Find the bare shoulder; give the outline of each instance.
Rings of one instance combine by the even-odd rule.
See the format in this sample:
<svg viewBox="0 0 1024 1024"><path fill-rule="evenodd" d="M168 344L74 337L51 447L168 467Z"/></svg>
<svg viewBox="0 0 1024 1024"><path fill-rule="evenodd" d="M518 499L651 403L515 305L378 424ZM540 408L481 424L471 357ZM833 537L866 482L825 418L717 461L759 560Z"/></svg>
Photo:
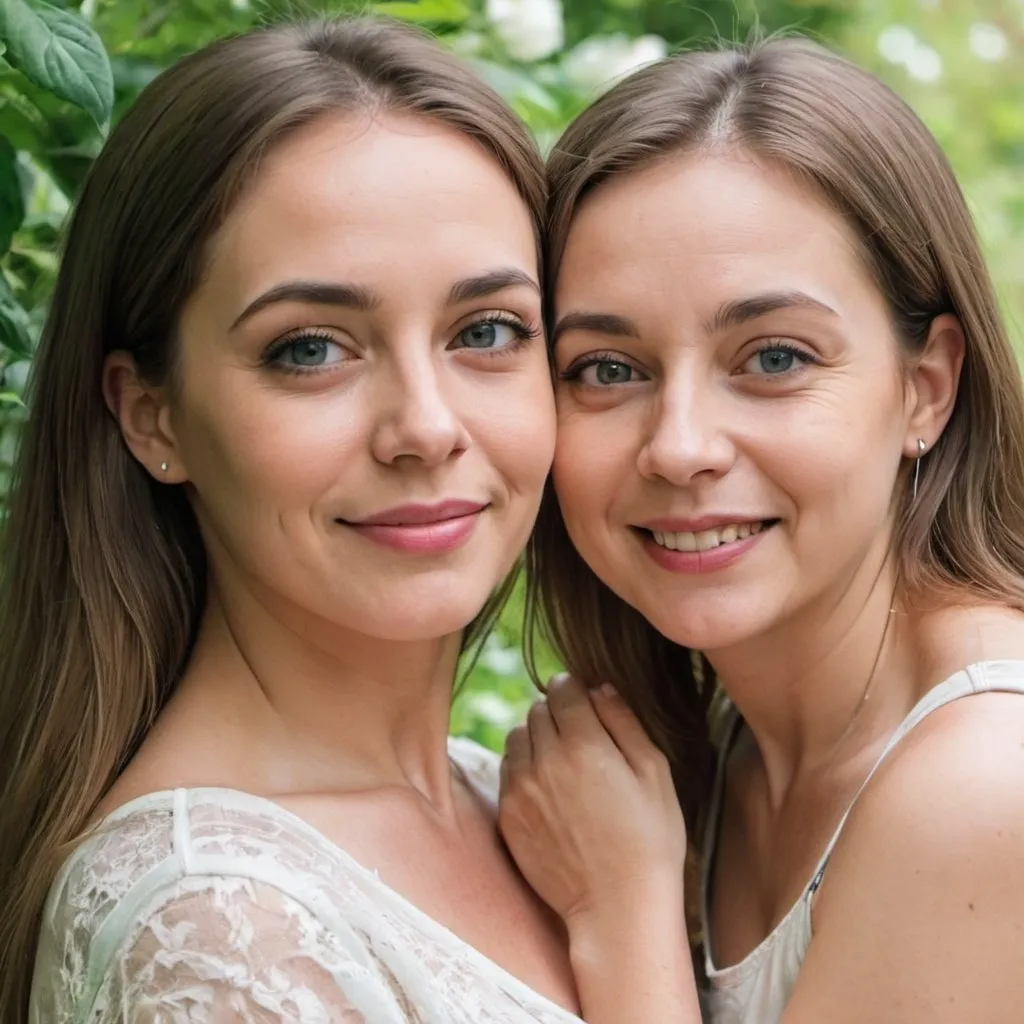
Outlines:
<svg viewBox="0 0 1024 1024"><path fill-rule="evenodd" d="M896 746L855 805L835 857L837 871L860 863L857 873L873 870L860 855L884 840L887 857L869 859L882 870L893 870L903 855L919 866L930 864L953 872L978 870L977 857L1024 854L1024 693L994 691L970 694L933 711ZM1024 688L1023 660L1013 668ZM1018 870L1024 877L1024 856Z"/></svg>
<svg viewBox="0 0 1024 1024"><path fill-rule="evenodd" d="M898 1021L905 1024L982 1020L994 1024L1015 1020L1024 996L1024 978L1019 970L1024 916L1024 693L984 692L961 698L933 712L894 749L855 805L825 876L814 911L814 935L785 1024L825 1019L839 1023L849 1020Z"/></svg>

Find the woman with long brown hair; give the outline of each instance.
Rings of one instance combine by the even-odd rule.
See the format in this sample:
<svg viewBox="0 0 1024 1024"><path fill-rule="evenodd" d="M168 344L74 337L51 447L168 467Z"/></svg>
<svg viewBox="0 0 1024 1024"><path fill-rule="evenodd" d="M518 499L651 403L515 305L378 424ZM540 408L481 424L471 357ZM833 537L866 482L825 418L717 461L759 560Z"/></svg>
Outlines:
<svg viewBox="0 0 1024 1024"><path fill-rule="evenodd" d="M877 79L808 41L776 40L719 52L684 53L621 82L575 121L550 156L550 332L559 426L551 492L546 496L530 552L533 593L570 671L508 742L501 823L526 877L565 920L585 1018L593 1024L700 1019L681 907L697 908L712 1024L923 1024L1018 1021L1024 996L1024 699L1024 403L1020 375L962 193L939 147L911 110ZM702 878L683 871L686 845L703 850ZM709 738L709 720L717 726L717 769Z"/></svg>
<svg viewBox="0 0 1024 1024"><path fill-rule="evenodd" d="M423 35L387 21L355 20L278 26L220 43L184 60L153 82L112 133L78 201L40 350L2 558L0 649L0 1019L4 1024L138 1021L569 1022L576 1003L559 924L518 875L496 834L496 761L471 743L446 741L458 654L487 627L532 526L552 456L553 404L540 320L539 250L544 168L525 127L477 77Z"/></svg>

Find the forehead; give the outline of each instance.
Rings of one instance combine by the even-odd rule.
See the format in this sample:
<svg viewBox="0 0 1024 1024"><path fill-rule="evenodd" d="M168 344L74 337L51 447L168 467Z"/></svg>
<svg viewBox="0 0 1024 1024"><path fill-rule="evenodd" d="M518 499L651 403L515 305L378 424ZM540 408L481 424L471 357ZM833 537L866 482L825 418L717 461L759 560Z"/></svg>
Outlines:
<svg viewBox="0 0 1024 1024"><path fill-rule="evenodd" d="M746 293L801 290L840 311L855 300L881 301L855 236L841 216L814 191L780 169L737 151L674 157L601 185L581 205L569 234L556 285L556 304L636 304L637 299L664 297L704 315L710 306Z"/></svg>
<svg viewBox="0 0 1024 1024"><path fill-rule="evenodd" d="M465 276L474 266L517 265L533 273L536 263L534 230L530 214L511 181L484 148L454 130L423 118L386 115L324 118L286 138L265 157L257 175L213 242L208 276L224 288L249 294L288 278L324 279L339 276L385 289L390 280Z"/></svg>

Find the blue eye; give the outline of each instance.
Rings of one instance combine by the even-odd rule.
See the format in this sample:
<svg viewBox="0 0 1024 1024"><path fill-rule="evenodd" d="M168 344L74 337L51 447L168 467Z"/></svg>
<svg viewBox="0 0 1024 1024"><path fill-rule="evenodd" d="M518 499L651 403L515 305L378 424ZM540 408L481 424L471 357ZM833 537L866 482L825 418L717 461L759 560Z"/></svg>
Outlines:
<svg viewBox="0 0 1024 1024"><path fill-rule="evenodd" d="M743 372L760 375L775 376L783 375L814 361L810 355L801 350L791 346L771 342L745 361L742 367Z"/></svg>
<svg viewBox="0 0 1024 1024"><path fill-rule="evenodd" d="M313 370L342 362L346 359L347 352L343 346L332 338L318 333L307 333L280 342L269 351L265 361L281 368L300 372L304 369Z"/></svg>
<svg viewBox="0 0 1024 1024"><path fill-rule="evenodd" d="M458 333L455 347L487 351L504 350L514 347L520 341L531 335L528 329L520 323L496 319L479 320L468 326Z"/></svg>

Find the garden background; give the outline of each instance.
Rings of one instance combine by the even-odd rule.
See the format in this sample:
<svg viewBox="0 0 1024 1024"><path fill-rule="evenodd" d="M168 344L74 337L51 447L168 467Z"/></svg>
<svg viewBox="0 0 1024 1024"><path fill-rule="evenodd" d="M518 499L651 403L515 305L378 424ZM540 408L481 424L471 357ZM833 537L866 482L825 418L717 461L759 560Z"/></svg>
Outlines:
<svg viewBox="0 0 1024 1024"><path fill-rule="evenodd" d="M946 148L972 204L1016 341L1024 311L1024 0L457 0L149 0L0 0L0 502L6 490L25 407L26 380L55 273L62 223L106 133L144 85L178 57L223 36L286 17L374 10L427 26L477 67L526 119L546 149L581 107L612 80L675 49L745 38L752 28L803 32L825 41L883 77L918 110ZM499 750L508 727L523 717L534 693L521 659L521 594L516 595L460 689L453 711L453 728Z"/></svg>

